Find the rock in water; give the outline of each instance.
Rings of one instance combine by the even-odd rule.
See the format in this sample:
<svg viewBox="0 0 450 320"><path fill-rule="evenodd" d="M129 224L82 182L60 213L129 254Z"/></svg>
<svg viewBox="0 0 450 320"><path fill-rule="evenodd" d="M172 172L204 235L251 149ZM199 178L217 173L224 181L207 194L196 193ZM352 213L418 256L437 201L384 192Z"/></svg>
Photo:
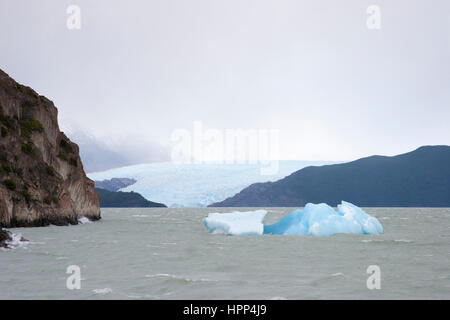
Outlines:
<svg viewBox="0 0 450 320"><path fill-rule="evenodd" d="M22 234L15 234L10 232L6 230L2 230L0 227L0 248L7 248L9 249L24 246L30 241L26 239L25 239L20 235Z"/></svg>
<svg viewBox="0 0 450 320"><path fill-rule="evenodd" d="M7 241L10 241L11 239L10 235L9 234L6 230L2 230L0 227L0 248L7 248Z"/></svg>
<svg viewBox="0 0 450 320"><path fill-rule="evenodd" d="M100 200L94 188L94 182L86 177L79 155L79 149L77 145L69 140L59 129L57 119L57 110L53 103L45 97L39 95L33 90L16 82L5 73L0 70L0 180L0 227L22 227L43 226L51 224L57 225L78 224L77 217L84 216L92 220L100 220Z"/></svg>

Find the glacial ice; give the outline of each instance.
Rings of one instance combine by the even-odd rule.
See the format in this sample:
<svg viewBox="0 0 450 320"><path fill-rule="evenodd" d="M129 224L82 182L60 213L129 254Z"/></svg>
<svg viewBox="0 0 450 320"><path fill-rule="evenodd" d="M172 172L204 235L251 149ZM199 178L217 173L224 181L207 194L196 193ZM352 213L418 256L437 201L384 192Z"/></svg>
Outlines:
<svg viewBox="0 0 450 320"><path fill-rule="evenodd" d="M266 210L255 210L257 211L239 212L237 211L229 213L209 213L208 217L204 219L204 224L210 232L216 234L239 235L261 235L264 230L264 226L262 222L267 212Z"/></svg>
<svg viewBox="0 0 450 320"><path fill-rule="evenodd" d="M360 208L348 202L342 201L337 211L325 203L317 204L308 203L303 209L294 210L278 222L270 225L263 225L262 221L267 213L265 210L260 210L248 212L235 212L222 214L214 213L210 214L204 221L205 225L211 233L224 233L230 235L259 235L263 234L282 235L301 235L328 236L339 233L358 234L379 234L383 233L383 228L379 221L374 217L367 214Z"/></svg>
<svg viewBox="0 0 450 320"><path fill-rule="evenodd" d="M268 176L262 176L260 163L228 164L203 163L197 164L177 164L169 162L143 164L113 169L101 172L89 173L88 177L94 180L102 180L114 178L132 178L138 182L119 190L128 192L133 191L139 193L147 199L156 202L163 203L169 207L205 207L210 204L221 201L236 194L249 185L257 182L276 181L300 169L310 165L318 165L329 164L329 162L295 161L279 161L279 173Z"/></svg>

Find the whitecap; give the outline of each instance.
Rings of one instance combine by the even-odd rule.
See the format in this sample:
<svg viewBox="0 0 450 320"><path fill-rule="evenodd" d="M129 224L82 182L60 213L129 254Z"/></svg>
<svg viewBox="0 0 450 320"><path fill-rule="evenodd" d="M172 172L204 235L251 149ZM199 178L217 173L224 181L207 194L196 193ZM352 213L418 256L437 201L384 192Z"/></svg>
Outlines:
<svg viewBox="0 0 450 320"><path fill-rule="evenodd" d="M90 221L87 217L83 216L79 216L78 219L78 223L83 224L92 223L92 221Z"/></svg>
<svg viewBox="0 0 450 320"><path fill-rule="evenodd" d="M92 290L94 294L107 294L112 292L112 289L110 288L104 288L100 289L96 289Z"/></svg>
<svg viewBox="0 0 450 320"><path fill-rule="evenodd" d="M159 273L157 274L149 275L145 275L146 278L163 277L172 277L170 276L172 275L163 273Z"/></svg>
<svg viewBox="0 0 450 320"><path fill-rule="evenodd" d="M334 277L339 276L344 276L344 274L342 273L335 273L333 274L330 275Z"/></svg>
<svg viewBox="0 0 450 320"><path fill-rule="evenodd" d="M29 241L29 244L35 244L42 245L46 244L46 242L34 241Z"/></svg>
<svg viewBox="0 0 450 320"><path fill-rule="evenodd" d="M157 274L149 275L145 275L146 278L151 278L164 277L174 279L176 280L180 280L188 282L217 282L217 280L208 279L206 278L194 279L181 276L174 275L170 274L163 273L159 273Z"/></svg>
<svg viewBox="0 0 450 320"><path fill-rule="evenodd" d="M384 242L384 240L378 239L364 239L360 241L364 243L377 242Z"/></svg>
<svg viewBox="0 0 450 320"><path fill-rule="evenodd" d="M23 238L21 233L15 234L11 232L8 231L9 235L11 238L10 240L6 240L5 243L9 249L19 248L23 248L26 249L26 247L29 243L29 241Z"/></svg>

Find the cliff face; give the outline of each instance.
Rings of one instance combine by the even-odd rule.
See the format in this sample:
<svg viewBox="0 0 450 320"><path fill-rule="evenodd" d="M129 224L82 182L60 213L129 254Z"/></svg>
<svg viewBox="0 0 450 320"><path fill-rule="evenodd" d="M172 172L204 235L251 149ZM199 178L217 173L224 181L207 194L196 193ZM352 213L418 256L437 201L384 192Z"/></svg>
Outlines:
<svg viewBox="0 0 450 320"><path fill-rule="evenodd" d="M86 177L79 155L78 146L70 141L59 129L57 121L57 109L49 99L39 95L30 88L20 85L0 70L0 191L0 227L20 227L43 226L50 224L58 225L77 224L77 216L85 216L92 220L100 220L100 200L94 188L94 182Z"/></svg>

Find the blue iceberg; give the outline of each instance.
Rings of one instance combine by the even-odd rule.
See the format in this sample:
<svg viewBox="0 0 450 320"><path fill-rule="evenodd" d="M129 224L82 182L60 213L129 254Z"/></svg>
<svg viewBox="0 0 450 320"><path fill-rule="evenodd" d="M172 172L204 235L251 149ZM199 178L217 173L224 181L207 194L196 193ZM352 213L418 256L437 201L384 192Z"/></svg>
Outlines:
<svg viewBox="0 0 450 320"><path fill-rule="evenodd" d="M263 234L282 235L300 235L329 236L337 233L360 234L379 234L383 233L383 228L379 221L374 217L367 214L360 208L348 202L342 201L337 211L325 203L317 204L308 203L303 209L299 209L292 212L278 222L274 224L264 226L262 222L267 212L265 210L261 210L246 212L218 213L211 213L208 217L204 219L204 223L210 232L215 233L221 233L231 235L259 235Z"/></svg>

